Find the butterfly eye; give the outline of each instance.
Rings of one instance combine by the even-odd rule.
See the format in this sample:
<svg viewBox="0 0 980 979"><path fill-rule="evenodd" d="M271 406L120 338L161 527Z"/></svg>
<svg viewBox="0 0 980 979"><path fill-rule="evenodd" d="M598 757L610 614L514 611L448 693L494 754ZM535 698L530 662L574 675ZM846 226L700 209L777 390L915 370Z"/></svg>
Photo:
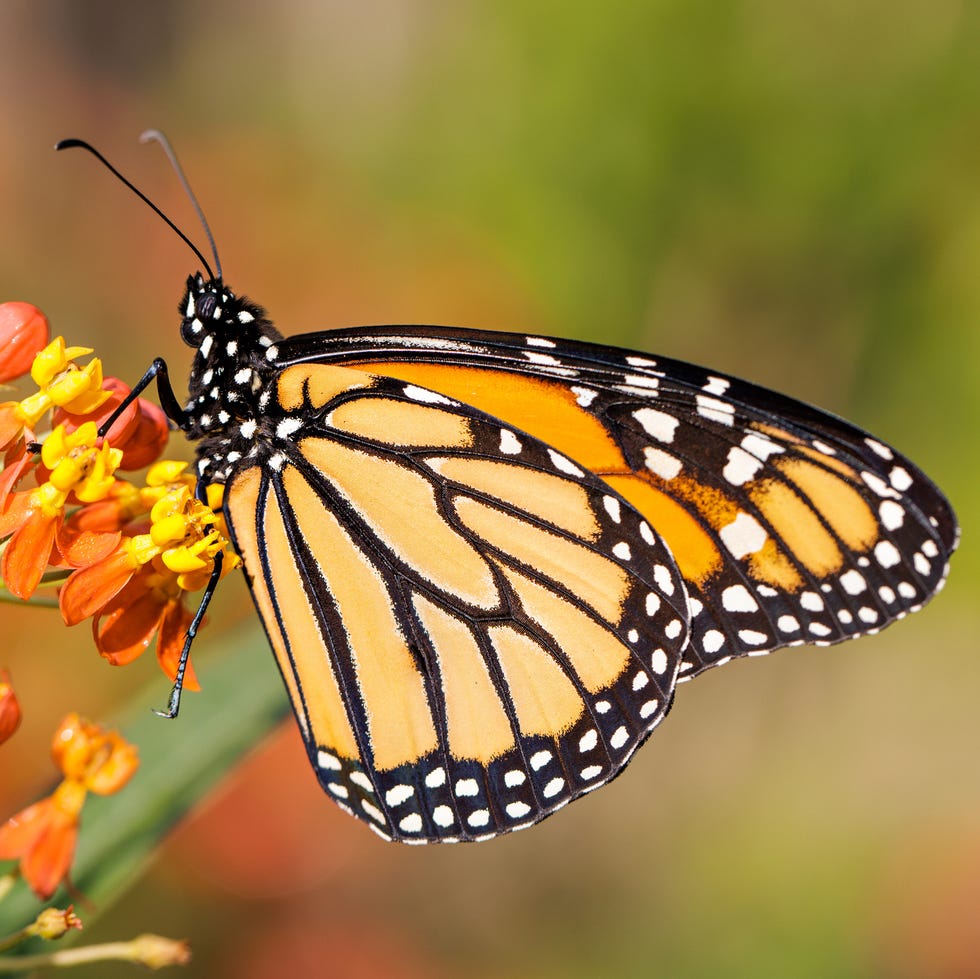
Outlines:
<svg viewBox="0 0 980 979"><path fill-rule="evenodd" d="M201 318L197 315L186 317L182 322L180 331L182 340L191 347L199 347L201 344L205 335L204 327Z"/></svg>
<svg viewBox="0 0 980 979"><path fill-rule="evenodd" d="M208 320L213 318L217 303L217 297L212 293L207 293L198 301L198 317L203 320Z"/></svg>

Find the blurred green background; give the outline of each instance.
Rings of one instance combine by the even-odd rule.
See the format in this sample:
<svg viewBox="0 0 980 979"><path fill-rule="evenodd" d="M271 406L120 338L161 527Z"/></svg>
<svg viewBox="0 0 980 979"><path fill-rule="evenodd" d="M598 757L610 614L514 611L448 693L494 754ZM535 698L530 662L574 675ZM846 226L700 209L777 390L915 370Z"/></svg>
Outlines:
<svg viewBox="0 0 980 979"><path fill-rule="evenodd" d="M943 485L966 532L946 592L930 607L877 637L829 650L806 647L715 671L681 688L671 717L618 781L533 830L477 847L397 848L383 844L321 796L291 726L267 743L169 839L143 880L85 932L87 941L156 931L193 940L192 977L743 977L968 977L980 975L980 686L977 535L980 474L980 6L956 0L833 0L814 6L763 0L612 0L604 4L468 0L334 2L230 0L6 0L0 7L0 297L38 303L70 342L96 345L108 373L134 380L156 354L166 356L177 379L189 364L174 312L193 258L167 229L84 156L51 152L58 137L89 138L200 241L201 235L161 153L135 140L150 125L170 134L213 225L229 284L266 305L285 333L362 323L431 322L557 334L635 347L710 365L821 404L897 445ZM55 613L4 606L3 654L26 707L24 728L0 755L0 805L10 814L48 786L47 740L65 709L110 719L142 684L168 688L151 660L117 671L99 661L85 626L66 632ZM195 658L204 687L194 711L235 712L235 702L208 700L209 649L253 617L242 582L225 583ZM190 750L179 722L167 728L176 764ZM124 976L129 968L96 966L74 976ZM270 655L258 683L280 684Z"/></svg>

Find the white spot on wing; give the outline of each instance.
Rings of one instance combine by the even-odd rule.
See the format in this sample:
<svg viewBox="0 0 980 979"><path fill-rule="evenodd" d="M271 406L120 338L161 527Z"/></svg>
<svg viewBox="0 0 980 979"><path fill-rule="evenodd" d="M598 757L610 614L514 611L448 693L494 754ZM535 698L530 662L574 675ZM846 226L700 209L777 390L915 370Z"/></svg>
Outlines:
<svg viewBox="0 0 980 979"><path fill-rule="evenodd" d="M720 530L719 535L724 544L736 559L740 559L759 550L766 543L767 533L754 517L741 511L737 515L735 520Z"/></svg>
<svg viewBox="0 0 980 979"><path fill-rule="evenodd" d="M697 395L696 400L698 414L707 419L727 425L733 425L734 417L734 406L727 402L703 395Z"/></svg>
<svg viewBox="0 0 980 979"><path fill-rule="evenodd" d="M391 787L386 793L385 798L386 803L390 806L397 806L405 802L415 794L415 788L407 784L402 784Z"/></svg>
<svg viewBox="0 0 980 979"><path fill-rule="evenodd" d="M682 463L680 459L661 449L649 446L645 446L643 452L645 465L654 474L667 481L674 479L682 471Z"/></svg>
<svg viewBox="0 0 980 979"><path fill-rule="evenodd" d="M524 351L524 357L530 362L535 364L552 366L553 365L560 365L560 361L556 358L550 355L537 353L529 351Z"/></svg>
<svg viewBox="0 0 980 979"><path fill-rule="evenodd" d="M900 504L893 500L884 500L879 507L879 514L883 525L887 530L894 531L903 526L905 513L904 509Z"/></svg>
<svg viewBox="0 0 980 979"><path fill-rule="evenodd" d="M817 612L822 611L825 606L824 600L818 593L811 591L803 591L800 596L800 603L801 607L808 611Z"/></svg>
<svg viewBox="0 0 980 979"><path fill-rule="evenodd" d="M704 635L702 639L702 647L708 654L712 654L721 649L725 642L725 636L720 630L709 630Z"/></svg>
<svg viewBox="0 0 980 979"><path fill-rule="evenodd" d="M502 453L509 454L519 454L522 449L522 444L515 434L511 431L503 428L500 433L500 441L499 446Z"/></svg>
<svg viewBox="0 0 980 979"><path fill-rule="evenodd" d="M623 379L626 386L630 386L642 389L657 390L659 387L659 378L642 375L629 374L625 376Z"/></svg>
<svg viewBox="0 0 980 979"><path fill-rule="evenodd" d="M725 610L731 612L752 612L758 610L758 603L744 585L738 584L724 588L722 595L722 603Z"/></svg>
<svg viewBox="0 0 980 979"><path fill-rule="evenodd" d="M430 788L438 788L444 785L446 781L446 773L444 768L440 766L434 769L425 776L425 785Z"/></svg>
<svg viewBox="0 0 980 979"><path fill-rule="evenodd" d="M784 448L769 438L753 433L749 433L742 439L741 446L743 449L762 460L766 460L771 455L785 452Z"/></svg>
<svg viewBox="0 0 980 979"><path fill-rule="evenodd" d="M413 833L421 831L423 827L422 816L418 813L413 813L404 817L399 823L399 829L405 832L409 832Z"/></svg>
<svg viewBox="0 0 980 979"><path fill-rule="evenodd" d="M908 472L903 467L897 466L890 471L889 480L894 489L903 492L909 489L912 484L912 479Z"/></svg>
<svg viewBox="0 0 980 979"><path fill-rule="evenodd" d="M891 460L893 457L893 452L889 447L867 436L864 441L873 451L881 457L887 460Z"/></svg>
<svg viewBox="0 0 980 979"><path fill-rule="evenodd" d="M734 445L728 450L727 463L723 470L723 476L732 485L741 486L755 477L756 473L762 468L762 462L744 449Z"/></svg>
<svg viewBox="0 0 980 979"><path fill-rule="evenodd" d="M547 750L540 750L532 755L529 759L529 763L536 772L550 762L553 756L551 752Z"/></svg>
<svg viewBox="0 0 980 979"><path fill-rule="evenodd" d="M573 476L580 477L584 475L581 469L580 469L564 456L549 447L548 454L555 467L561 471Z"/></svg>
<svg viewBox="0 0 980 979"><path fill-rule="evenodd" d="M615 497L607 495L603 497L603 504L606 511L612 520L618 524L621 520L621 508L619 500Z"/></svg>
<svg viewBox="0 0 980 979"><path fill-rule="evenodd" d="M643 408L633 412L633 416L649 435L661 442L669 443L673 441L679 421L671 415L653 408Z"/></svg>
<svg viewBox="0 0 980 979"><path fill-rule="evenodd" d="M413 400L420 402L433 404L450 405L455 404L452 400L442 395L424 388L409 384L404 387L403 391L405 395Z"/></svg>
<svg viewBox="0 0 980 979"><path fill-rule="evenodd" d="M373 794L374 790L374 787L367 775L360 771L355 771L350 776L350 781L364 790Z"/></svg>
<svg viewBox="0 0 980 979"><path fill-rule="evenodd" d="M559 776L550 780L545 786L541 794L546 798L551 798L558 794L563 788L565 784L565 780Z"/></svg>
<svg viewBox="0 0 980 979"><path fill-rule="evenodd" d="M845 591L851 595L857 595L866 590L867 586L865 578L857 570L851 569L840 576L840 582Z"/></svg>
<svg viewBox="0 0 980 979"><path fill-rule="evenodd" d="M441 828L447 828L453 825L454 821L454 815L452 809L445 805L440 805L435 808L432 813L432 818L434 823Z"/></svg>
<svg viewBox="0 0 980 979"><path fill-rule="evenodd" d="M709 376L708 382L704 385L702 389L709 394L722 395L727 391L730 386L730 382L726 379L712 376Z"/></svg>
<svg viewBox="0 0 980 979"><path fill-rule="evenodd" d="M877 561L882 568L890 568L900 563L901 559L900 553L891 541L883 540L877 543L874 549L874 554Z"/></svg>
<svg viewBox="0 0 980 979"><path fill-rule="evenodd" d="M662 592L669 596L673 594L675 589L673 578L668 568L664 565L657 564L654 568L653 574L655 582Z"/></svg>

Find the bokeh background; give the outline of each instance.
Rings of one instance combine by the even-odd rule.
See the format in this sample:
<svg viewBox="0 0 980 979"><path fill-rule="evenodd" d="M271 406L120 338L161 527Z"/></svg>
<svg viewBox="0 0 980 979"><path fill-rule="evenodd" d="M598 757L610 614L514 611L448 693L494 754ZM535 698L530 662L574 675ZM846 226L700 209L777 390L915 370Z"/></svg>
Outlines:
<svg viewBox="0 0 980 979"><path fill-rule="evenodd" d="M156 354L165 356L180 379L190 360L177 335L175 307L194 258L158 220L84 156L52 153L57 137L90 138L198 240L202 237L159 149L138 145L136 134L154 125L171 135L213 225L229 283L267 305L286 333L362 323L431 322L556 334L635 347L710 365L818 403L895 443L945 487L966 531L946 592L930 607L877 637L831 649L803 648L717 670L681 688L672 715L620 780L531 831L475 847L397 848L383 844L321 796L291 725L268 740L168 838L142 880L86 930L87 941L154 931L192 939L196 956L187 976L488 977L971 977L980 975L980 619L977 600L980 485L980 6L959 0L833 0L814 6L767 0L611 0L603 5L509 0L369 0L365 3L237 0L6 0L0 7L0 297L38 303L71 342L96 345L110 373L134 380ZM119 670L99 661L84 626L67 632L53 612L2 606L2 660L12 671L27 714L21 733L0 752L0 804L7 815L48 785L47 740L65 709L110 720L142 684L167 685L150 660ZM208 645L257 627L242 583L223 586L195 659L205 687L194 708L235 712L235 702L208 702ZM97 966L74 976L124 976L128 967ZM187 749L179 722L171 728L176 765ZM280 684L270 656L264 682Z"/></svg>

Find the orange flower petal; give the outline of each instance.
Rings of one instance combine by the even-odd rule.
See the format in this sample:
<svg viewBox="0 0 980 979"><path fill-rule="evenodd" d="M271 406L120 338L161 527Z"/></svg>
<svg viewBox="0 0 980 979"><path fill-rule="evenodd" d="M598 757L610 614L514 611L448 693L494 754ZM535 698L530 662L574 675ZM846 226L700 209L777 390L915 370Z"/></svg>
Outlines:
<svg viewBox="0 0 980 979"><path fill-rule="evenodd" d="M187 631L193 619L193 613L185 607L180 598L168 604L161 623L157 646L157 657L162 669L171 681L175 680L179 659L186 637ZM192 663L188 659L183 682L184 688L191 691L200 691L200 687Z"/></svg>
<svg viewBox="0 0 980 979"><path fill-rule="evenodd" d="M6 448L15 441L23 430L23 421L19 413L15 402L8 402L0 405L0 449Z"/></svg>
<svg viewBox="0 0 980 979"><path fill-rule="evenodd" d="M138 490L127 483L117 482L107 498L86 505L75 511L69 518L67 522L70 527L78 531L111 532L122 530L134 521L134 515L138 514L141 508ZM149 519L143 518L146 527L128 531L127 535L132 536L149 531Z"/></svg>
<svg viewBox="0 0 980 979"><path fill-rule="evenodd" d="M114 665L125 665L134 660L148 648L159 626L164 609L154 594L144 590L142 594L124 603L117 601L93 622L93 634L100 654Z"/></svg>
<svg viewBox="0 0 980 979"><path fill-rule="evenodd" d="M102 560L88 567L78 570L71 574L61 589L58 602L66 625L74 625L99 612L129 584L136 572L132 559L125 549L121 548Z"/></svg>
<svg viewBox="0 0 980 979"><path fill-rule="evenodd" d="M86 724L77 712L71 712L65 716L52 738L51 751L51 758L64 775L77 781L84 774L86 759L90 752L90 725Z"/></svg>
<svg viewBox="0 0 980 979"><path fill-rule="evenodd" d="M51 821L55 805L52 797L48 797L26 808L9 819L0 828L0 860L19 859L36 845Z"/></svg>
<svg viewBox="0 0 980 979"><path fill-rule="evenodd" d="M56 537L57 565L78 568L85 568L95 564L110 556L117 548L121 539L121 532L100 533L88 530L79 530L69 523L65 523Z"/></svg>
<svg viewBox="0 0 980 979"><path fill-rule="evenodd" d="M7 546L2 559L2 576L8 590L18 598L28 599L37 588L50 560L54 546L56 533L61 519L60 515L46 516L39 510L31 513L29 519L15 532Z"/></svg>
<svg viewBox="0 0 980 979"><path fill-rule="evenodd" d="M85 778L85 785L88 790L99 795L113 794L123 788L133 776L139 765L138 750L113 730L105 733L103 744L111 747L108 757L92 772Z"/></svg>
<svg viewBox="0 0 980 979"><path fill-rule="evenodd" d="M21 860L20 867L22 875L40 899L45 900L51 896L69 872L76 847L78 832L78 814L68 814L55 806L51 819L36 844Z"/></svg>
<svg viewBox="0 0 980 979"><path fill-rule="evenodd" d="M0 475L0 505L5 511L8 498L19 481L26 473L34 461L32 456L26 452L20 458L13 462L8 464Z"/></svg>
<svg viewBox="0 0 980 979"><path fill-rule="evenodd" d="M19 530L36 513L36 507L32 500L30 491L25 491L8 497L4 511L0 515L0 540Z"/></svg>

